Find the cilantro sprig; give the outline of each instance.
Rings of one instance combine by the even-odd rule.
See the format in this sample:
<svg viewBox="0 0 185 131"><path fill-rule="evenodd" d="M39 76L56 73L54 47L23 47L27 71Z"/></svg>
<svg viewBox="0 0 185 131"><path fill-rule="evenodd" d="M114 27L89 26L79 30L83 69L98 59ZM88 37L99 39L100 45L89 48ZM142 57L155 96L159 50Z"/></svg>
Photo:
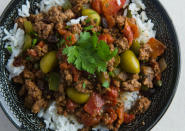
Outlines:
<svg viewBox="0 0 185 131"><path fill-rule="evenodd" d="M95 33L93 34L88 33L90 32L82 32L78 41L75 46L73 46L67 47L63 49L63 54L66 55L67 55L67 59L68 63L73 64L75 65L78 70L83 70L93 74L95 73L95 71L101 72L105 72L107 67L107 65L106 63L113 57L117 55L118 50L116 49L112 52L106 42L105 42L101 40L99 42L98 37Z"/></svg>

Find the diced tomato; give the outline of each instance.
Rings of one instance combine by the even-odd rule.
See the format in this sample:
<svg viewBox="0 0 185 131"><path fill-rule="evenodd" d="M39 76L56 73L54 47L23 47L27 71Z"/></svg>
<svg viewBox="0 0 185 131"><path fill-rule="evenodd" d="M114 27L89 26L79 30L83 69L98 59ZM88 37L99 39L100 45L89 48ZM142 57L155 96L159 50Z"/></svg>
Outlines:
<svg viewBox="0 0 185 131"><path fill-rule="evenodd" d="M36 51L37 50L32 49L28 49L30 50L27 50L28 55L32 57L36 57L38 55Z"/></svg>
<svg viewBox="0 0 185 131"><path fill-rule="evenodd" d="M131 28L128 23L126 19L125 24L125 26L122 32L123 32L123 33L126 37L127 38L129 43L129 47L131 47L134 37L134 35L131 29Z"/></svg>
<svg viewBox="0 0 185 131"><path fill-rule="evenodd" d="M99 14L103 14L106 18L109 25L109 27L113 27L115 25L115 21L113 17L114 16L118 13L118 11L122 8L125 3L126 0L120 0L121 4L119 6L117 0L93 0L92 2L92 6L94 10L96 10Z"/></svg>
<svg viewBox="0 0 185 131"><path fill-rule="evenodd" d="M87 103L85 104L84 109L84 110L92 116L96 116L96 115L100 114L100 112L104 104L104 101L99 94L93 93L92 94Z"/></svg>
<svg viewBox="0 0 185 131"><path fill-rule="evenodd" d="M71 111L69 112L74 112L74 111L77 106L78 105L70 100L68 100L67 103L66 108L67 106L67 110Z"/></svg>
<svg viewBox="0 0 185 131"><path fill-rule="evenodd" d="M109 91L108 89L104 97L105 99L111 101L114 106L117 102L118 92L118 90L114 87L110 87Z"/></svg>
<svg viewBox="0 0 185 131"><path fill-rule="evenodd" d="M149 44L152 49L152 58L157 58L157 57L162 55L164 52L166 48L166 47L163 43L158 40L154 38L152 38L146 43Z"/></svg>
<svg viewBox="0 0 185 131"><path fill-rule="evenodd" d="M135 115L134 114L130 114L124 113L124 123L127 124L131 123L135 118Z"/></svg>
<svg viewBox="0 0 185 131"><path fill-rule="evenodd" d="M118 11L122 8L125 3L126 0L120 0L121 4L122 5L118 5L118 4L117 0L102 0L102 10L105 16L108 15L112 15L112 16L116 15Z"/></svg>
<svg viewBox="0 0 185 131"><path fill-rule="evenodd" d="M76 39L75 35L70 32L66 30L58 30L59 34L63 36L65 40L65 44L69 45L67 46L74 45L75 44L77 40Z"/></svg>
<svg viewBox="0 0 185 131"><path fill-rule="evenodd" d="M103 34L99 36L99 40L102 40L109 44L113 43L114 41L114 39L110 34L106 33L107 34Z"/></svg>
<svg viewBox="0 0 185 131"><path fill-rule="evenodd" d="M63 70L68 69L68 64L66 63L61 63L60 65L60 69Z"/></svg>
<svg viewBox="0 0 185 131"><path fill-rule="evenodd" d="M79 72L75 67L71 65L71 68L73 76L73 79L76 83L78 81L79 77Z"/></svg>
<svg viewBox="0 0 185 131"><path fill-rule="evenodd" d="M99 124L99 123L101 119L101 117L99 116L94 117L89 115L90 114L85 113L80 116L81 117L80 120L85 126L90 127L88 126L93 126Z"/></svg>
<svg viewBox="0 0 185 131"><path fill-rule="evenodd" d="M133 33L134 37L134 39L138 38L139 36L139 31L138 26L137 26L134 18L127 18L128 25L129 25Z"/></svg>
<svg viewBox="0 0 185 131"><path fill-rule="evenodd" d="M45 45L44 41L40 41L38 44L38 46L42 47L41 48Z"/></svg>
<svg viewBox="0 0 185 131"><path fill-rule="evenodd" d="M106 125L110 125L111 124L117 119L117 115L114 109L113 111L113 108L107 108L105 112L109 114L109 117L104 120ZM108 120L108 118L109 118L109 119Z"/></svg>
<svg viewBox="0 0 185 131"><path fill-rule="evenodd" d="M116 112L118 115L118 123L117 121L118 125L121 125L123 123L124 119L124 106L122 104L121 106L117 108Z"/></svg>
<svg viewBox="0 0 185 131"><path fill-rule="evenodd" d="M102 0L93 0L92 3L92 8L100 14L102 13L102 4L101 6Z"/></svg>

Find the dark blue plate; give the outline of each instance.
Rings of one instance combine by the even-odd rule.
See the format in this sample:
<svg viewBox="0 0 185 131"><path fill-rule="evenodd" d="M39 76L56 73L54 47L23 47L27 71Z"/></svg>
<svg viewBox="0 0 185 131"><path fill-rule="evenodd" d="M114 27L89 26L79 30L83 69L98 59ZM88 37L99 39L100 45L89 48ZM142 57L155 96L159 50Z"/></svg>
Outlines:
<svg viewBox="0 0 185 131"><path fill-rule="evenodd" d="M155 25L154 29L158 32L156 38L166 44L167 49L164 55L168 65L168 69L164 72L162 78L164 84L161 88L157 90L156 94L150 98L152 102L151 106L145 114L138 116L136 120L132 123L128 125L122 125L120 130L125 131L123 130L130 131L138 131L136 130L142 131L149 130L159 121L166 111L170 104L173 98L176 91L179 77L180 67L180 54L179 45L176 33L173 25L171 20L166 12L158 0L143 0L147 8L146 11L148 16L152 21ZM5 42L2 41L2 38L0 38L0 94L0 98L1 106L7 116L17 128L30 131L46 130L43 120L38 118L28 110L24 109L22 100L18 99L16 92L16 86L11 83L8 79L8 73L5 67L7 61L9 56L8 52L4 48ZM21 5L25 3L26 0L12 0L3 13L0 19L0 26L3 26L10 30L13 27L15 19L17 18L17 9L21 7ZM40 0L31 0L31 11L35 13L36 5L33 3ZM145 125L141 124L145 121Z"/></svg>

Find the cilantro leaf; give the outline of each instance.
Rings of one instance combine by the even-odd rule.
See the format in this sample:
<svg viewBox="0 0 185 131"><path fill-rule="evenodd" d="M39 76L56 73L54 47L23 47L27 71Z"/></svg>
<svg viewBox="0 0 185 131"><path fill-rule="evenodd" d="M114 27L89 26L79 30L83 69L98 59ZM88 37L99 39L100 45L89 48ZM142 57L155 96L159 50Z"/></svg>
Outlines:
<svg viewBox="0 0 185 131"><path fill-rule="evenodd" d="M108 88L109 88L110 85L108 81L105 81L102 85L103 87Z"/></svg>
<svg viewBox="0 0 185 131"><path fill-rule="evenodd" d="M63 49L63 54L66 55L67 55L67 59L68 63L73 64L75 65L78 70L83 70L88 72L92 74L96 71L101 72L105 72L107 68L107 61L108 61L117 54L118 50L116 49L112 52L111 52L109 47L106 42L98 40L98 36L96 34L92 34L92 35L88 32L82 32L80 35L80 37L76 45L74 46L67 47Z"/></svg>
<svg viewBox="0 0 185 131"><path fill-rule="evenodd" d="M91 30L93 27L91 24L90 26L84 27L84 30L87 31Z"/></svg>

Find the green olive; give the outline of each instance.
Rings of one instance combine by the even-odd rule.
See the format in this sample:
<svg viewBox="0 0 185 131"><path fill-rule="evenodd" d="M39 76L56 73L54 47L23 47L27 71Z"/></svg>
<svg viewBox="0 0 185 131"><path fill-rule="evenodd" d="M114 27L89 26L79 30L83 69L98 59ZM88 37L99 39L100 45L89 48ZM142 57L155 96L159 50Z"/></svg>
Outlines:
<svg viewBox="0 0 185 131"><path fill-rule="evenodd" d="M42 72L47 73L51 71L57 64L57 57L56 56L57 52L56 51L52 51L48 53L41 59L40 63L40 67L42 71Z"/></svg>
<svg viewBox="0 0 185 131"><path fill-rule="evenodd" d="M137 55L139 55L140 45L140 43L138 41L134 40L132 45L131 50Z"/></svg>
<svg viewBox="0 0 185 131"><path fill-rule="evenodd" d="M53 72L51 73L50 73L48 82L49 86L49 90L53 91L57 91L60 83L60 77L59 73Z"/></svg>
<svg viewBox="0 0 185 131"><path fill-rule="evenodd" d="M26 34L25 37L25 39L23 47L23 51L25 51L30 48L31 48L32 44L32 39L30 35Z"/></svg>
<svg viewBox="0 0 185 131"><path fill-rule="evenodd" d="M82 15L85 16L87 16L91 19L95 21L97 25L99 25L101 21L101 18L99 14L95 11L91 9L83 9L82 11Z"/></svg>
<svg viewBox="0 0 185 131"><path fill-rule="evenodd" d="M139 73L140 71L140 65L139 61L135 55L131 50L128 50L124 52L121 56L121 62L120 64L122 69L127 72L130 73Z"/></svg>
<svg viewBox="0 0 185 131"><path fill-rule="evenodd" d="M83 104L87 102L90 96L90 94L86 94L78 92L75 88L67 88L67 96L73 101L79 104Z"/></svg>
<svg viewBox="0 0 185 131"><path fill-rule="evenodd" d="M26 33L31 34L33 31L33 26L31 22L29 21L24 21L24 26Z"/></svg>

